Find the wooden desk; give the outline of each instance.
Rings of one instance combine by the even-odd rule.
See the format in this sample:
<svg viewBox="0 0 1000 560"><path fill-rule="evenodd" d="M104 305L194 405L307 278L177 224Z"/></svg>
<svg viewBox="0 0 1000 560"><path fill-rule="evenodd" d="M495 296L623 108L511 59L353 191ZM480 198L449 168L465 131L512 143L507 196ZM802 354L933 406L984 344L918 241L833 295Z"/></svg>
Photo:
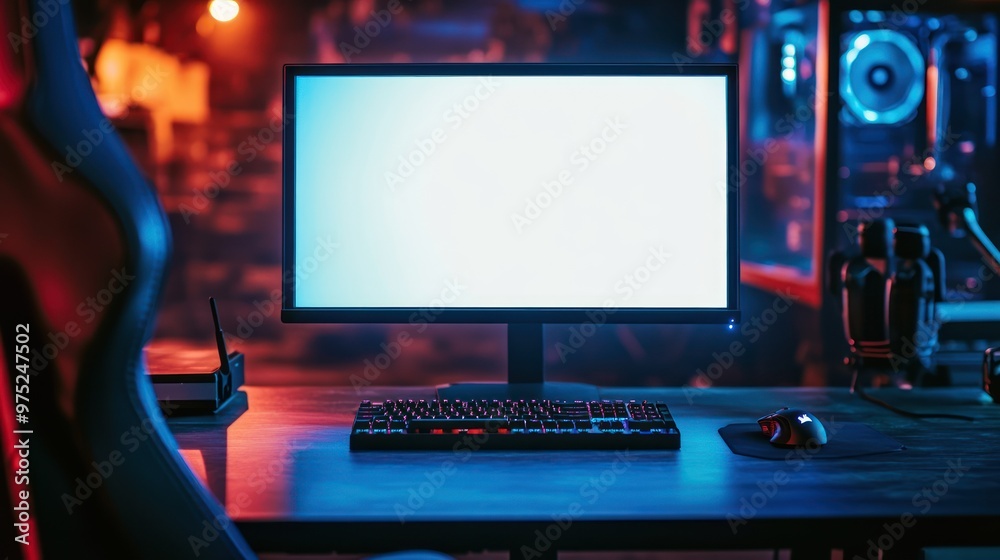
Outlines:
<svg viewBox="0 0 1000 560"><path fill-rule="evenodd" d="M678 389L604 389L603 398L632 398L667 401L683 434L680 451L608 452L348 452L348 429L360 399L433 398L431 388L369 388L357 394L351 387L248 387L249 410L229 425L170 420L180 448L195 470L225 506L253 547L257 550L367 552L421 547L447 551L511 550L521 559L524 546L548 554L555 550L606 550L680 548L792 548L800 555L839 547L865 558L870 540L890 545L885 556L916 557L916 550L927 545L1000 545L1000 409L974 389L874 391L877 396L921 411L960 412L981 418L975 423L946 420L913 420L895 415L838 389L716 389L697 391ZM716 430L733 422L749 422L782 406L799 406L828 421L862 421L905 444L906 451L850 459L769 461L733 455Z"/></svg>

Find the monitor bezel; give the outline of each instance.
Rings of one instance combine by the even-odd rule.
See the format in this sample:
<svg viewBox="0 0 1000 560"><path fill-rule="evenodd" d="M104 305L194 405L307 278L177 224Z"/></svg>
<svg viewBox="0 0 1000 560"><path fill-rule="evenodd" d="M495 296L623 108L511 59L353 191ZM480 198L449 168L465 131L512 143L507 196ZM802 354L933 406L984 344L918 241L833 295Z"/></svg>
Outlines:
<svg viewBox="0 0 1000 560"><path fill-rule="evenodd" d="M436 63L432 64L290 64L284 66L283 93L282 201L282 321L286 323L524 323L561 323L716 324L740 322L739 297L740 276L739 251L739 174L730 172L738 166L738 131L739 127L738 68L736 64L654 64ZM726 169L727 185L727 306L723 308L469 308L426 307L422 308L336 308L294 306L295 296L294 167L292 155L295 150L295 82L299 76L622 76L717 76L726 78L728 148Z"/></svg>

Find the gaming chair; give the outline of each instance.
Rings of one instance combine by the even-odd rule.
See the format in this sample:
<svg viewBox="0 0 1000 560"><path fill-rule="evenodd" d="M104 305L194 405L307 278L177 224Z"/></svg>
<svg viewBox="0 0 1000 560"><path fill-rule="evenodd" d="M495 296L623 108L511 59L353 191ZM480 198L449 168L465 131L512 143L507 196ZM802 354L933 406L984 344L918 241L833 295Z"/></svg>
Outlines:
<svg viewBox="0 0 1000 560"><path fill-rule="evenodd" d="M207 524L216 528L208 545L199 549L198 558L241 558L254 556L218 502L208 494L182 460L160 412L142 363L142 348L151 335L171 244L168 225L157 196L99 107L79 57L72 12L68 2L17 1L0 3L0 29L13 47L0 49L0 234L0 343L4 359L0 374L0 425L5 451L13 449L13 429L30 429L30 516L25 525L30 542L5 552L12 558L122 557L181 558L194 556L192 537L203 538ZM22 487L11 487L18 456L5 455L0 522L11 528ZM15 426L13 387L27 384L31 390L28 423ZM30 372L22 379L15 356L15 336L26 328L17 325L28 325Z"/></svg>

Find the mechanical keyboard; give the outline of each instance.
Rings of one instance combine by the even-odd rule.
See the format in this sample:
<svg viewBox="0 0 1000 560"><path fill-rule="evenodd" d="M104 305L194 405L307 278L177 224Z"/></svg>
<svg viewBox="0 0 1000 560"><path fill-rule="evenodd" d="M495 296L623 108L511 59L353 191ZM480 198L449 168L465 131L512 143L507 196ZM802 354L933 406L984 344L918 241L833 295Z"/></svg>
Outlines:
<svg viewBox="0 0 1000 560"><path fill-rule="evenodd" d="M359 405L350 436L350 450L453 450L458 449L531 450L622 449L680 449L680 433L666 405L660 402L608 400L596 401L508 400L388 400L377 403L365 400Z"/></svg>

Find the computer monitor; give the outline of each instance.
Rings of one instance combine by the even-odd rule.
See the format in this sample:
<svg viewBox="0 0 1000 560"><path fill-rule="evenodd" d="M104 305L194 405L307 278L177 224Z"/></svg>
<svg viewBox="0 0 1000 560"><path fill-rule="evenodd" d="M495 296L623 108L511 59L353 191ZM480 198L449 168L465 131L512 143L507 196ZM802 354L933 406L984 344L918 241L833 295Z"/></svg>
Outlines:
<svg viewBox="0 0 1000 560"><path fill-rule="evenodd" d="M584 397L582 385L543 384L543 323L576 323L589 333L608 323L738 323L739 319L737 128L739 124L736 65L398 64L394 65L289 65L284 68L284 169L283 322L362 323L506 323L508 327L508 384L453 386L439 394L459 398Z"/></svg>

